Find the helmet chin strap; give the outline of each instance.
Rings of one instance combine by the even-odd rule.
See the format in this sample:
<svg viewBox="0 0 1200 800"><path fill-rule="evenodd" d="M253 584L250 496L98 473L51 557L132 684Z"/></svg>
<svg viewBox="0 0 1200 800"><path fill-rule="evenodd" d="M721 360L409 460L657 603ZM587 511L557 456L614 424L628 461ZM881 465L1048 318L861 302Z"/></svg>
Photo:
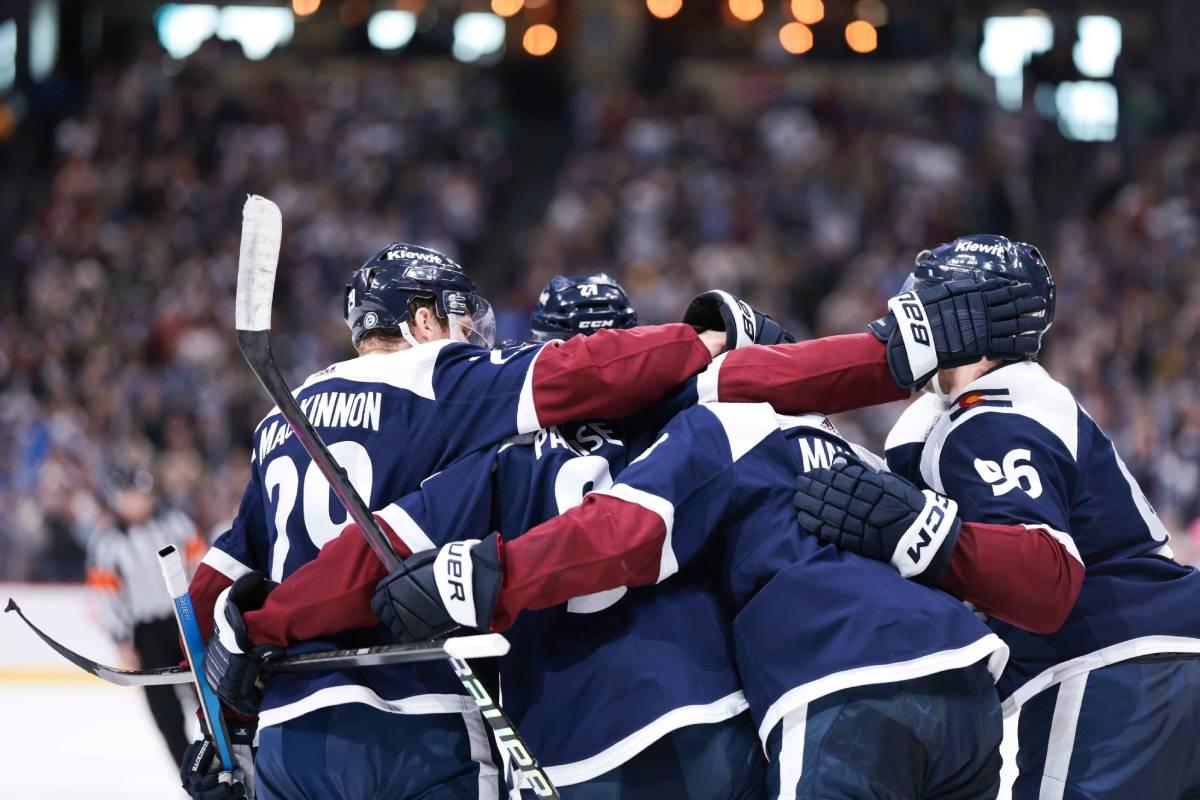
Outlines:
<svg viewBox="0 0 1200 800"><path fill-rule="evenodd" d="M419 346L420 342L415 338L410 329L408 323L406 321L399 323L399 330L404 339L412 346L415 347Z"/></svg>

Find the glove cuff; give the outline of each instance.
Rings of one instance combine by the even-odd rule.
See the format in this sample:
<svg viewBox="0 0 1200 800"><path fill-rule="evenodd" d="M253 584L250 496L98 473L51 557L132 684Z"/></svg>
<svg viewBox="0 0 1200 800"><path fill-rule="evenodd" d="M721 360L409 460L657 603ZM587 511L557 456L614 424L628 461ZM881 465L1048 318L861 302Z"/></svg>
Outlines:
<svg viewBox="0 0 1200 800"><path fill-rule="evenodd" d="M957 516L957 503L949 498L924 489L925 504L916 517L899 539L889 562L905 577L936 586L947 567L961 528L961 522Z"/></svg>
<svg viewBox="0 0 1200 800"><path fill-rule="evenodd" d="M909 291L891 298L888 304L890 315L896 323L888 342L888 363L897 384L905 388L916 388L924 384L937 371L939 364L932 327L925 308L916 293Z"/></svg>

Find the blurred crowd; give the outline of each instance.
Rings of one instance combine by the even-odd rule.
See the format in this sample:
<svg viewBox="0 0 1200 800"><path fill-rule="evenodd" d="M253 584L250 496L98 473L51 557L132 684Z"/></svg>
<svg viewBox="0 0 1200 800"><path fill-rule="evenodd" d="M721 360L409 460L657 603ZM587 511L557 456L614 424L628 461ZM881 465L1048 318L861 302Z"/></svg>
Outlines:
<svg viewBox="0 0 1200 800"><path fill-rule="evenodd" d="M220 527L233 515L248 475L250 433L271 405L237 353L231 324L241 207L248 191L268 192L284 212L286 272L277 286L276 321L287 334L276 350L285 366L326 364L353 355L339 311L348 271L403 231L409 237L452 252L469 252L480 238L499 191L510 178L507 121L488 82L458 79L451 64L429 69L391 64L347 62L315 74L302 64L282 62L257 70L215 40L183 64L151 51L123 70L96 75L85 109L57 128L58 163L46 207L36 210L14 250L17 290L0 320L0 578L71 580L82 577L82 547L107 509L112 466L149 467L159 499L186 512L205 531Z"/></svg>
<svg viewBox="0 0 1200 800"><path fill-rule="evenodd" d="M1002 233L1040 245L1058 282L1057 313L1042 360L1107 431L1173 534L1176 556L1200 564L1200 371L1193 356L1200 344L1200 188L1200 136L1192 132L1165 136L1134 130L1109 146L1069 143L1038 113L1001 113L978 81L953 84L920 72L893 81L849 88L835 79L798 86L754 75L718 82L706 74L652 99L627 92L580 97L576 107L575 146L543 223L533 236L529 293L555 272L608 270L624 281L644 322L676 320L692 295L708 288L729 288L784 321L800 336L860 332L897 290L920 250L966 233ZM844 434L880 451L900 403L837 418Z"/></svg>
<svg viewBox="0 0 1200 800"><path fill-rule="evenodd" d="M150 465L161 497L212 531L229 519L247 475L249 434L268 405L236 351L231 326L239 209L247 191L268 191L284 210L287 269L274 310L287 334L281 355L292 381L351 352L338 308L347 271L385 242L399 237L444 249L467 263L489 235L489 217L522 174L512 158L513 116L484 74L460 74L449 66L347 61L317 73L274 62L251 69L205 48L182 65L149 53L123 71L98 76L85 109L58 128L59 161L47 205L34 214L16 249L20 302L0 318L0 578L75 579L82 563L81 547L104 509L106 471L117 461ZM1058 312L1044 359L1106 430L1176 536L1176 553L1200 562L1200 410L1194 353L1200 344L1200 285L1190 270L1200 251L1200 136L1124 136L1112 145L1070 146L1038 115L999 113L978 76L957 85L928 72L873 83L793 80L782 74L739 73L735 66L718 75L681 71L666 91L576 91L563 130L571 142L543 214L517 236L524 263L495 299L503 335L518 337L538 291L551 275L609 271L625 283L644 323L677 319L693 294L711 287L736 291L804 336L860 331L898 287L918 250L966 232L1008 233L1041 246L1059 283ZM891 405L836 420L850 436L878 450L899 409Z"/></svg>

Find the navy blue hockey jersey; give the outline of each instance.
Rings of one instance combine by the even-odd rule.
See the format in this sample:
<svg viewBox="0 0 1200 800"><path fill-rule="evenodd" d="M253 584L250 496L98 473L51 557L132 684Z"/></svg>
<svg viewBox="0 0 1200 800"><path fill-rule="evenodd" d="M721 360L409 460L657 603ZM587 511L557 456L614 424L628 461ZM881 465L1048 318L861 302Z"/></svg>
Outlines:
<svg viewBox="0 0 1200 800"><path fill-rule="evenodd" d="M542 608L593 591L663 582L700 564L714 571L734 618L735 655L744 690L763 742L785 713L845 687L896 681L965 666L985 659L998 677L1007 649L964 605L946 593L907 582L890 566L844 553L801 532L790 501L796 474L829 464L839 451L849 447L822 416L778 417L768 405L716 403L685 410L665 427L655 443L622 473L612 487L590 492L582 505L501 546L505 578L493 622L502 629L524 609ZM684 627L670 634L686 640L692 629Z"/></svg>
<svg viewBox="0 0 1200 800"><path fill-rule="evenodd" d="M363 356L334 365L310 377L295 393L300 405L369 507L378 508L418 488L421 480L468 453L555 422L598 414L622 415L658 398L706 365L709 355L690 327L679 325L598 334L590 338L492 351L443 339L396 352ZM216 540L203 562L227 584L251 569L281 580L309 561L347 525L347 515L276 409L256 426L251 477L232 528ZM446 665L434 663L401 668L290 675L271 682L264 698L260 725L272 725L329 704L360 702L403 713L459 712L471 709L471 701ZM210 615L214 582L198 573L192 585L197 607ZM414 529L398 529L419 538L407 543L412 551L430 546ZM328 645L314 643L296 647L302 651ZM395 511L383 507L384 518Z"/></svg>
<svg viewBox="0 0 1200 800"><path fill-rule="evenodd" d="M893 429L887 443L887 460L894 471L958 501L960 517L974 522L1023 525L1048 529L1086 569L1078 600L1062 628L1052 634L1033 634L997 620L988 623L1011 646L1011 659L999 686L1009 714L1039 691L1094 668L1151 653L1200 651L1200 573L1173 560L1167 531L1105 434L1075 400L1071 392L1032 361L997 368L973 382L950 404L929 394L912 403Z"/></svg>

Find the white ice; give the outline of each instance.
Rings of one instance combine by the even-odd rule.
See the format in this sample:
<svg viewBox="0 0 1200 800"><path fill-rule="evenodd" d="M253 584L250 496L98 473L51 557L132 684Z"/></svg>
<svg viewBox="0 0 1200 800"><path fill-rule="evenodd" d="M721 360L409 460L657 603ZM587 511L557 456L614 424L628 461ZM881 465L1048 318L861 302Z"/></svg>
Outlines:
<svg viewBox="0 0 1200 800"><path fill-rule="evenodd" d="M179 777L138 689L111 686L77 671L45 647L12 615L0 615L0 800L178 800L187 796L179 789ZM86 596L77 588L0 585L0 605L11 593L35 622L76 650L103 663L115 664L115 651L86 615ZM1006 723L1004 786L999 798L1009 800L1013 769L1015 718Z"/></svg>

